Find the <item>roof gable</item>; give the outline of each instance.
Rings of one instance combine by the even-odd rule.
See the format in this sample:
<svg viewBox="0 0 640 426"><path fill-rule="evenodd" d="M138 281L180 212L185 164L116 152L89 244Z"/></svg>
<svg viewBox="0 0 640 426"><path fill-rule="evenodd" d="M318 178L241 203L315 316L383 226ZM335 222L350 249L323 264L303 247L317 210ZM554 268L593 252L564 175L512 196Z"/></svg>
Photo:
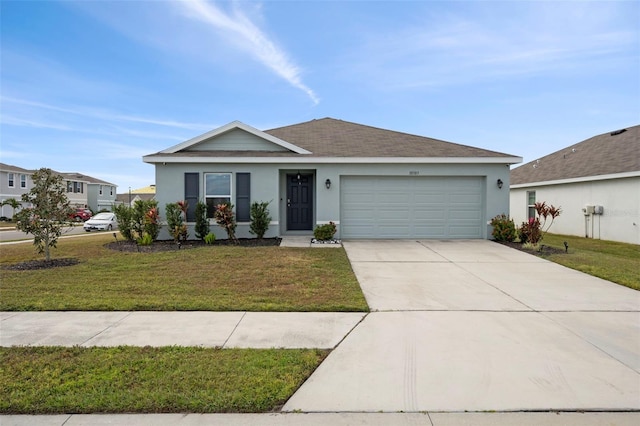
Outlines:
<svg viewBox="0 0 640 426"><path fill-rule="evenodd" d="M511 185L517 185L538 182L563 181L562 180L636 172L640 172L640 125L627 128L623 131L619 130L598 135L550 154L539 159L530 162L516 168L511 171L510 179Z"/></svg>
<svg viewBox="0 0 640 426"><path fill-rule="evenodd" d="M237 121L228 124L201 135L162 151L159 153L166 154L172 154L180 152L186 152L201 151L205 152L214 151L254 151L277 152L292 152L298 154L310 154L310 152L288 142Z"/></svg>

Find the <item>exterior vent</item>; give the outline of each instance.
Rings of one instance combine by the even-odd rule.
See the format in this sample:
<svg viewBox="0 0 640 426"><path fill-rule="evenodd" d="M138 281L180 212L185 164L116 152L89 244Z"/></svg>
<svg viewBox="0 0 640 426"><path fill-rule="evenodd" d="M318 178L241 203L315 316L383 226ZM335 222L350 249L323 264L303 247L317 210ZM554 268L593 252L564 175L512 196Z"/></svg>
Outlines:
<svg viewBox="0 0 640 426"><path fill-rule="evenodd" d="M627 131L627 129L620 129L622 130L618 130L610 133L611 136L615 136L623 133Z"/></svg>

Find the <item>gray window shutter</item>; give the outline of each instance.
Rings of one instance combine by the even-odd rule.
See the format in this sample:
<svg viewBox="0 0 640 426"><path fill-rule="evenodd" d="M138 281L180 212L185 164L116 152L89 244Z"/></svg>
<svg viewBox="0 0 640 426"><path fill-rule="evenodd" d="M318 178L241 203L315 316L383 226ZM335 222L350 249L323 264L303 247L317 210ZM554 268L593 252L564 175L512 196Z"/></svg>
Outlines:
<svg viewBox="0 0 640 426"><path fill-rule="evenodd" d="M199 200L199 173L185 173L185 191L184 200L188 203L187 214L187 222L195 222L195 213L196 205Z"/></svg>
<svg viewBox="0 0 640 426"><path fill-rule="evenodd" d="M236 220L239 222L250 222L250 173L236 173Z"/></svg>

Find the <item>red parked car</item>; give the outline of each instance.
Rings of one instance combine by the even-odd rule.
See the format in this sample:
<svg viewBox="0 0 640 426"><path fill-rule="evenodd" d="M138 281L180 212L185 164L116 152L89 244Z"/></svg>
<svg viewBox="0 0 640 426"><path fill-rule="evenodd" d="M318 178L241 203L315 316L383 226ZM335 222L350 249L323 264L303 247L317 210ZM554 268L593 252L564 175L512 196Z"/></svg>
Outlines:
<svg viewBox="0 0 640 426"><path fill-rule="evenodd" d="M86 221L92 217L92 213L89 209L79 208L69 216L75 221L78 222L82 221Z"/></svg>

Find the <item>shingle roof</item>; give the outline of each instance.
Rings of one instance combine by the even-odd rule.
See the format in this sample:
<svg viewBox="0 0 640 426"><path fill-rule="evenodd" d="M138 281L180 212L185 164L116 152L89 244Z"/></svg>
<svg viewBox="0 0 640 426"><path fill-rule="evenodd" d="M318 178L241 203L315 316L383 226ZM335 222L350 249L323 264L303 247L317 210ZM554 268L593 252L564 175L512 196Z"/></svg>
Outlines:
<svg viewBox="0 0 640 426"><path fill-rule="evenodd" d="M33 171L12 165L6 164L4 163L0 163L0 169L1 171L14 172L25 174L33 174Z"/></svg>
<svg viewBox="0 0 640 426"><path fill-rule="evenodd" d="M64 179L71 180L75 180L87 182L91 184L97 184L104 185L115 186L114 184L94 177L75 172L55 172L61 175Z"/></svg>
<svg viewBox="0 0 640 426"><path fill-rule="evenodd" d="M311 151L316 156L339 157L513 157L511 155L420 136L368 126L330 118L324 118L298 124L265 131L267 133Z"/></svg>
<svg viewBox="0 0 640 426"><path fill-rule="evenodd" d="M162 152L144 157L150 159L157 157L238 157L242 158L257 157L298 158L310 157L341 158L478 158L494 158L515 159L513 155L473 147L415 135L378 128L330 118L324 118L264 131L265 133L311 152L311 154L299 154L289 151L198 151L186 149L169 154Z"/></svg>
<svg viewBox="0 0 640 426"><path fill-rule="evenodd" d="M589 177L640 171L640 125L624 129L621 133L616 134L618 131L598 135L513 169L510 175L511 185Z"/></svg>

